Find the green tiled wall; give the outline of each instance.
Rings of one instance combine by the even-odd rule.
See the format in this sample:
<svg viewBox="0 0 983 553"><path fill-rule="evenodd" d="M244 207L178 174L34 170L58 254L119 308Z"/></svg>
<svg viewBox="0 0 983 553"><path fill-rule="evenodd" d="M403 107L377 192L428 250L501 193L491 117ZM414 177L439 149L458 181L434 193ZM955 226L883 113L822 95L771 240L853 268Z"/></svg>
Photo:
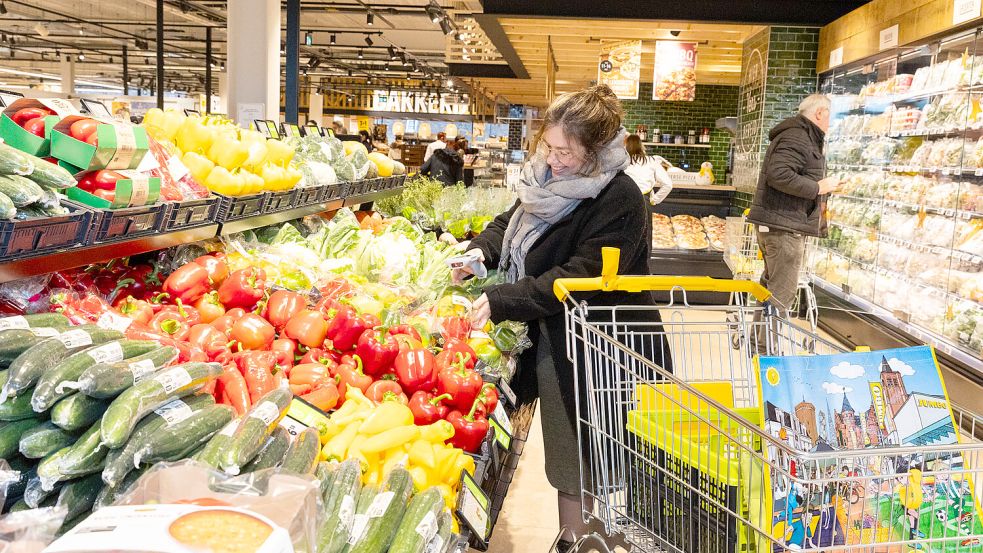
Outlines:
<svg viewBox="0 0 983 553"><path fill-rule="evenodd" d="M622 100L625 113L625 127L632 133L640 123L648 128L650 142L653 129L659 128L663 134L681 135L686 136L690 129L696 130L698 136L704 127L711 129L711 149L686 149L671 147L646 146L648 153L662 156L675 165L680 165L684 158L689 162L691 171L697 170L700 162L708 160L712 162L718 182L722 182L726 173L728 149L731 136L728 132L714 128L717 118L736 115L738 104L738 86L697 85L695 102L672 102L652 100L652 83L640 83L639 100Z"/></svg>

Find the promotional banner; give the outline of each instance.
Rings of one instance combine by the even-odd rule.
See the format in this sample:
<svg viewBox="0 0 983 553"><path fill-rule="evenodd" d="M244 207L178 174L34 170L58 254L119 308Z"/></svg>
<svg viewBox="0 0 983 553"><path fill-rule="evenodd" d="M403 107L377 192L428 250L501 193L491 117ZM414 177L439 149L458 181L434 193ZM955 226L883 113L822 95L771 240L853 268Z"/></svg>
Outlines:
<svg viewBox="0 0 983 553"><path fill-rule="evenodd" d="M642 42L638 40L613 43L601 44L600 57L598 67L598 84L607 84L620 99L638 100Z"/></svg>
<svg viewBox="0 0 983 553"><path fill-rule="evenodd" d="M672 41L656 41L653 86L653 100L678 101L695 101L697 43Z"/></svg>

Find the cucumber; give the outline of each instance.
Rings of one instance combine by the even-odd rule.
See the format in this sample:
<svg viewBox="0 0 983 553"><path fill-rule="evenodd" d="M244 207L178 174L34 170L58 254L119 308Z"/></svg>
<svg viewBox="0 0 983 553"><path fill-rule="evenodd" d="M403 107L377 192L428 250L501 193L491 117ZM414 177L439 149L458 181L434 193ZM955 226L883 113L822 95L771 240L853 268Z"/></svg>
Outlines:
<svg viewBox="0 0 983 553"><path fill-rule="evenodd" d="M332 476L329 492L324 497L324 521L321 525L318 532L318 553L338 553L343 550L348 543L352 528L353 518L355 513L354 508L360 495L361 485L361 463L356 459L349 459L339 465Z"/></svg>
<svg viewBox="0 0 983 553"><path fill-rule="evenodd" d="M25 490L23 499L27 505L33 508L38 508L43 504L50 504L45 500L51 499L50 505L54 503L63 484L60 482L56 483L50 488L43 487L43 479L39 477L35 477L28 482Z"/></svg>
<svg viewBox="0 0 983 553"><path fill-rule="evenodd" d="M49 421L36 426L23 433L19 442L19 452L25 457L31 459L40 459L74 443L77 439L78 435L70 433L58 427Z"/></svg>
<svg viewBox="0 0 983 553"><path fill-rule="evenodd" d="M444 502L440 493L436 488L431 487L413 496L408 505L392 541L392 545L389 549L389 553L423 553L428 543L437 535L439 527L438 516L443 508Z"/></svg>
<svg viewBox="0 0 983 553"><path fill-rule="evenodd" d="M69 325L69 321L64 316L56 313L45 313L32 315L8 317L0 320L0 366L5 368L18 356L35 345L48 338L56 336Z"/></svg>
<svg viewBox="0 0 983 553"><path fill-rule="evenodd" d="M61 197L58 192L52 189L42 187L42 196L35 205L41 208L44 212L48 213L54 210L66 210L60 204L60 199Z"/></svg>
<svg viewBox="0 0 983 553"><path fill-rule="evenodd" d="M75 393L57 402L50 411L51 420L54 424L67 431L76 431L86 429L101 418L110 402L89 397L80 393ZM4 404L0 404L1 410Z"/></svg>
<svg viewBox="0 0 983 553"><path fill-rule="evenodd" d="M35 384L44 372L72 354L92 346L123 338L122 334L118 331L102 329L94 325L85 325L67 331L56 337L47 339L33 346L11 362L9 369L9 377L0 396L0 403L6 402L10 396L16 396Z"/></svg>
<svg viewBox="0 0 983 553"><path fill-rule="evenodd" d="M0 175L0 193L8 197L17 208L24 207L34 203L41 199L43 191L36 183L22 176L16 175Z"/></svg>
<svg viewBox="0 0 983 553"><path fill-rule="evenodd" d="M104 484L98 474L91 475L68 482L62 487L58 495L56 506L68 510L63 519L68 520L76 518L92 509L96 499Z"/></svg>
<svg viewBox="0 0 983 553"><path fill-rule="evenodd" d="M26 174L27 177L42 187L52 189L62 190L75 186L77 183L72 174L65 168L55 164L44 162L42 163L33 163L33 171Z"/></svg>
<svg viewBox="0 0 983 553"><path fill-rule="evenodd" d="M0 426L0 459L9 459L18 453L20 441L24 435L33 430L40 427L42 423L36 419L21 419L23 420L2 423Z"/></svg>
<svg viewBox="0 0 983 553"><path fill-rule="evenodd" d="M99 428L99 424L95 424L78 439L61 458L58 463L58 471L61 479L65 480L91 474L95 472L101 472L105 464L105 460L108 453L108 447L101 443ZM46 486L50 479L45 481Z"/></svg>
<svg viewBox="0 0 983 553"><path fill-rule="evenodd" d="M0 331L12 329L24 329L44 327L67 328L70 324L68 318L59 313L38 313L24 315L11 316L0 318ZM0 333L0 337L5 336Z"/></svg>
<svg viewBox="0 0 983 553"><path fill-rule="evenodd" d="M399 524L407 508L407 504L413 491L413 484L412 479L408 471L401 467L396 467L390 471L380 493L376 497L365 513L368 518L361 537L353 536L356 542L351 549L351 553L383 553L390 547Z"/></svg>
<svg viewBox="0 0 983 553"><path fill-rule="evenodd" d="M28 481L36 476L35 463L30 463L21 457L17 457L10 462L12 468L19 471L18 480L8 483L6 491L6 499L3 505L2 511L7 511L16 502L22 499L27 485Z"/></svg>
<svg viewBox="0 0 983 553"><path fill-rule="evenodd" d="M108 447L114 449L121 447L129 437L138 421L148 413L173 399L182 397L196 392L220 375L222 370L221 365L217 363L186 363L166 370L126 390L115 399L106 410L101 422L102 441Z"/></svg>
<svg viewBox="0 0 983 553"><path fill-rule="evenodd" d="M17 218L18 214L18 210L10 198L0 192L0 219L9 220Z"/></svg>
<svg viewBox="0 0 983 553"><path fill-rule="evenodd" d="M113 398L140 381L144 379L175 359L178 355L178 350L172 346L163 346L141 355L115 363L99 363L85 370L79 377L76 383L79 391L88 396L98 398Z"/></svg>
<svg viewBox="0 0 983 553"><path fill-rule="evenodd" d="M34 412L30 404L31 389L26 392L29 392L17 397L8 398L6 402L0 403L0 421L15 421L32 418L37 418L38 414ZM0 371L0 381L5 381L5 377L9 371Z"/></svg>
<svg viewBox="0 0 983 553"><path fill-rule="evenodd" d="M352 517L353 521L349 537L343 549L344 553L349 553L352 549L355 543L363 537L368 519L367 512L381 491L379 486L373 485L361 487L357 499L355 512Z"/></svg>
<svg viewBox="0 0 983 553"><path fill-rule="evenodd" d="M150 467L148 466L141 469L134 470L128 473L124 479L116 486L105 485L100 492L96 499L93 509L94 510L111 505L120 497L124 495L131 487Z"/></svg>
<svg viewBox="0 0 983 553"><path fill-rule="evenodd" d="M182 459L206 442L234 418L236 411L229 405L211 405L195 413L191 413L185 419L165 425L157 432L134 454L133 464L137 469L144 463L163 461L173 461Z"/></svg>
<svg viewBox="0 0 983 553"><path fill-rule="evenodd" d="M36 169L35 164L44 161L32 156L31 156L4 143L0 142L0 175L13 175L11 174L24 175L30 174Z"/></svg>
<svg viewBox="0 0 983 553"><path fill-rule="evenodd" d="M159 432L160 432L168 420L174 420L175 415L190 413L194 414L206 408L214 405L214 398L206 393L199 395L173 400L142 418L123 447L110 451L107 457L105 467L102 474L103 481L112 486L118 485L130 471L135 468L134 461L135 454Z"/></svg>
<svg viewBox="0 0 983 553"><path fill-rule="evenodd" d="M240 423L240 419L235 419L230 422L219 432L215 434L193 458L198 461L214 468L218 468L225 451L228 445L231 441L231 437L234 433Z"/></svg>
<svg viewBox="0 0 983 553"><path fill-rule="evenodd" d="M68 382L74 382L87 369L98 363L113 363L122 361L138 355L142 355L159 347L158 342L146 340L124 340L110 341L98 346L91 347L71 355L44 372L36 384L32 397L32 407L37 412L42 412L51 408L55 402L72 393L61 384Z"/></svg>
<svg viewBox="0 0 983 553"><path fill-rule="evenodd" d="M318 462L315 472L315 477L319 482L319 491L322 501L322 502L326 499L330 492L334 478L334 473L338 465L337 463L325 462Z"/></svg>
<svg viewBox="0 0 983 553"><path fill-rule="evenodd" d="M47 204L46 201L51 201L51 199L43 199L37 204L45 216L50 217L56 217L68 215L72 212L66 207L60 205L60 200L56 192L51 191L50 194L55 195L54 200L57 200L59 203L51 204Z"/></svg>
<svg viewBox="0 0 983 553"><path fill-rule="evenodd" d="M307 428L294 437L293 441L283 457L280 467L283 471L303 475L313 474L318 461L320 450L320 436L318 430L314 428Z"/></svg>
<svg viewBox="0 0 983 553"><path fill-rule="evenodd" d="M430 552L438 552L449 551L449 547L453 530L453 517L450 512L446 510L442 510L438 517L438 528L437 535L432 538L426 545L425 551Z"/></svg>
<svg viewBox="0 0 983 553"><path fill-rule="evenodd" d="M67 533L79 524L88 518L90 511L86 511L71 519L66 519L58 529L55 535L55 539L59 538Z"/></svg>
<svg viewBox="0 0 983 553"><path fill-rule="evenodd" d="M253 405L242 419L221 458L220 467L228 473L235 475L257 455L265 442L264 438L271 434L287 411L293 396L288 388L282 387L269 392Z"/></svg>
<svg viewBox="0 0 983 553"><path fill-rule="evenodd" d="M243 468L242 472L247 473L274 467L280 464L291 445L291 440L289 431L285 428L278 425L266 440L262 448L255 458L251 461Z"/></svg>

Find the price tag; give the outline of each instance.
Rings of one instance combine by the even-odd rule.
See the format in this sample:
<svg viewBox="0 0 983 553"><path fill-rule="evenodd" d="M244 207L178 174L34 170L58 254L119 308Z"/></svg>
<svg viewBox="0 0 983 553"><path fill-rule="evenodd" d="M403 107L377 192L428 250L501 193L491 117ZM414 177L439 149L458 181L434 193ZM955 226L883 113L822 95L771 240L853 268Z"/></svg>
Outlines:
<svg viewBox="0 0 983 553"><path fill-rule="evenodd" d="M107 311L99 317L96 323L100 328L122 332L126 331L133 322L133 320L118 314L112 311Z"/></svg>
<svg viewBox="0 0 983 553"><path fill-rule="evenodd" d="M122 361L124 357L120 342L111 342L91 349L86 352L89 357L96 363L113 363Z"/></svg>
<svg viewBox="0 0 983 553"><path fill-rule="evenodd" d="M154 413L164 419L166 426L171 426L185 420L193 415L193 410L186 403L179 399L175 399L156 409Z"/></svg>
<svg viewBox="0 0 983 553"><path fill-rule="evenodd" d="M391 491L387 491L376 495L366 512L366 516L369 518L377 518L383 516L391 504L394 497L395 493Z"/></svg>
<svg viewBox="0 0 983 553"><path fill-rule="evenodd" d="M363 538L366 531L369 518L366 514L362 513L363 514L355 514L353 518L351 529L351 533L349 537L348 544L353 545L359 542Z"/></svg>
<svg viewBox="0 0 983 553"><path fill-rule="evenodd" d="M186 369L180 367L176 367L154 377L154 380L161 384L166 395L185 386L192 382L192 378Z"/></svg>
<svg viewBox="0 0 983 553"><path fill-rule="evenodd" d="M354 496L346 494L341 500L339 511L339 519L341 522L343 527L351 528L355 514L356 503Z"/></svg>
<svg viewBox="0 0 983 553"><path fill-rule="evenodd" d="M298 421L288 416L284 416L279 423L279 426L285 428L292 438L294 438L309 427Z"/></svg>
<svg viewBox="0 0 983 553"><path fill-rule="evenodd" d="M230 437L233 436L239 425L241 419L234 419L225 425L219 433L219 435L228 436Z"/></svg>
<svg viewBox="0 0 983 553"><path fill-rule="evenodd" d="M502 427L507 432L511 435L514 435L514 429L510 419L505 410L502 402L500 400L496 405L495 409L492 414Z"/></svg>
<svg viewBox="0 0 983 553"><path fill-rule="evenodd" d="M77 329L75 330L68 331L56 337L66 348L76 348L91 345L92 343L92 338L85 330Z"/></svg>
<svg viewBox="0 0 983 553"><path fill-rule="evenodd" d="M455 510L459 521L464 522L481 541L486 541L490 531L489 501L488 497L467 471L462 471L460 488L457 505Z"/></svg>
<svg viewBox="0 0 983 553"><path fill-rule="evenodd" d="M512 443L512 436L497 419L493 414L488 420L491 427L494 431L496 443L505 451L509 451Z"/></svg>
<svg viewBox="0 0 983 553"><path fill-rule="evenodd" d="M48 338L57 336L61 333L58 329L49 327L38 327L36 328L31 328L30 330L35 336Z"/></svg>
<svg viewBox="0 0 983 553"><path fill-rule="evenodd" d="M148 376L156 372L157 368L153 361L149 359L142 360L130 363L128 367L133 376L134 384L138 383L143 380Z"/></svg>
<svg viewBox="0 0 983 553"><path fill-rule="evenodd" d="M504 379L500 379L497 385L500 393L500 396L505 398L511 406L516 407L516 403L517 399L515 393L510 386Z"/></svg>
<svg viewBox="0 0 983 553"><path fill-rule="evenodd" d="M328 418L327 414L302 399L295 397L292 401L288 409L287 415L292 419L308 427L316 428L323 437L325 435L328 427Z"/></svg>
<svg viewBox="0 0 983 553"><path fill-rule="evenodd" d="M0 331L12 329L26 329L30 328L28 321L22 316L11 316L0 319Z"/></svg>
<svg viewBox="0 0 983 553"><path fill-rule="evenodd" d="M276 404L270 401L265 401L254 407L250 412L248 416L263 421L268 426L274 424L280 416L279 409Z"/></svg>
<svg viewBox="0 0 983 553"><path fill-rule="evenodd" d="M428 511L421 521L415 528L415 532L423 538L424 543L426 543L433 539L437 535L438 528L437 515L432 511Z"/></svg>
<svg viewBox="0 0 983 553"><path fill-rule="evenodd" d="M944 176L948 176L950 173L950 169L947 167L941 169L941 174Z"/></svg>
<svg viewBox="0 0 983 553"><path fill-rule="evenodd" d="M962 169L960 168L954 168L952 174L956 176L961 176L962 174Z"/></svg>

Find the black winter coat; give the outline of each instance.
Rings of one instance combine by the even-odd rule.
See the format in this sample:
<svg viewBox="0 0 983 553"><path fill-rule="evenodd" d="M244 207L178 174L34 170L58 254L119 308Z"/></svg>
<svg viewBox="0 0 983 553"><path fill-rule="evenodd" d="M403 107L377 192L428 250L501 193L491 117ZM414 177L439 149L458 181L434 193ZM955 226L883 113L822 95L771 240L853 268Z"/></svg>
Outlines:
<svg viewBox="0 0 983 553"><path fill-rule="evenodd" d="M598 277L602 264L601 247L620 248L619 275L649 275L651 220L648 207L635 182L623 173L618 173L596 198L584 200L572 213L552 226L534 243L525 260L527 276L515 283L493 286L485 291L490 304L492 321L512 320L527 322L534 345L539 334L539 320L544 321L552 349L552 358L563 389L564 405L571 419L575 421L574 382L573 366L567 356L564 308L553 292L553 282L559 278ZM498 216L469 246L482 250L488 268L497 268L502 255L504 234L517 206ZM594 292L573 294L576 301L586 300L590 306L656 305L652 293ZM512 383L521 399L528 400L537 397L534 347L520 358L519 371ZM661 322L657 309L618 312L617 322ZM671 371L668 346L662 341L653 347L640 348L642 354ZM611 322L612 310L603 310L607 313L593 318ZM581 401L585 401L583 372L580 372ZM647 331L658 331L661 326Z"/></svg>
<svg viewBox="0 0 983 553"><path fill-rule="evenodd" d="M748 221L776 229L800 233L811 236L821 236L824 232L823 212L825 205L825 197L820 197L818 181L824 178L826 166L823 150L824 132L812 122L799 114L780 123L770 131L769 137L771 141L763 162L756 191L748 217Z"/></svg>
<svg viewBox="0 0 983 553"><path fill-rule="evenodd" d="M431 177L440 181L446 186L452 186L464 180L463 167L463 158L453 150L448 148L444 148L436 151L420 168L420 174Z"/></svg>

